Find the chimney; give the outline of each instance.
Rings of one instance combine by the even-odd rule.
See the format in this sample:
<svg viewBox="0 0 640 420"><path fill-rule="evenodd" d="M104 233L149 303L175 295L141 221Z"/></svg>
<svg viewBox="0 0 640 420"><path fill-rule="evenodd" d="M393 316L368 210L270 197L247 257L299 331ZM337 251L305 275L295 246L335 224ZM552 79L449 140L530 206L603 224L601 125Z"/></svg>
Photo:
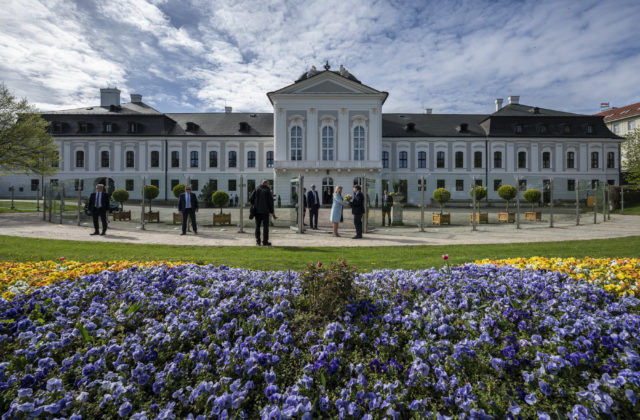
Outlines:
<svg viewBox="0 0 640 420"><path fill-rule="evenodd" d="M496 111L499 111L502 107L503 102L503 98L497 98L496 100L495 98Z"/></svg>
<svg viewBox="0 0 640 420"><path fill-rule="evenodd" d="M113 88L100 88L101 103L101 107L120 106L120 90L115 87Z"/></svg>
<svg viewBox="0 0 640 420"><path fill-rule="evenodd" d="M431 108L425 108L424 113L427 114L432 114L432 110L434 109Z"/></svg>
<svg viewBox="0 0 640 420"><path fill-rule="evenodd" d="M130 94L131 102L134 103L141 103L142 101L142 95L140 94Z"/></svg>
<svg viewBox="0 0 640 420"><path fill-rule="evenodd" d="M508 99L509 104L519 104L519 102L520 96L509 96Z"/></svg>
<svg viewBox="0 0 640 420"><path fill-rule="evenodd" d="M225 114L228 114L232 113L232 107L228 106L225 106L224 111L225 109Z"/></svg>

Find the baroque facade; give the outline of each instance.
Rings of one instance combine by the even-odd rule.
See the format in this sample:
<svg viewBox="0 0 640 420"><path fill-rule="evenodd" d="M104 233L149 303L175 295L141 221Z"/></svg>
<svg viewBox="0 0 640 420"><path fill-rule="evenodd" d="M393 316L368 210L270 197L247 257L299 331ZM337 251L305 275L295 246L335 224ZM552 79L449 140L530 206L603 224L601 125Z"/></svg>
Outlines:
<svg viewBox="0 0 640 420"><path fill-rule="evenodd" d="M229 109L222 113L162 113L143 103L141 95L132 95L129 103L120 104L120 91L114 88L102 89L100 106L43 113L60 148L60 169L53 182L81 179L91 183L103 178L111 178L112 187L129 190L132 199L139 199L143 179L161 188L159 199L172 200L171 186L190 181L196 193L208 182L216 182L216 188L237 196L241 187L245 198L262 179L272 180L275 194L285 204L291 203L293 178L303 174L305 187L316 183L325 203L329 203L331 191L337 185L349 186L365 177L371 186L370 198L395 185L408 203L420 203L422 177L428 203L435 188L444 187L451 191L453 200L468 200L473 181L487 187L489 201L498 199L497 188L503 184L519 184L521 188L546 188L553 179L555 199L574 199L576 185L598 181L618 184L620 172L620 138L609 130L601 117L568 113L520 104L518 96L511 96L504 107L501 99L495 100L495 112L488 114L435 114L428 110L423 113L382 113L388 93L365 85L343 67L334 72L327 64L323 70L310 69L289 86L267 94L274 113L235 113ZM0 179L0 194L7 197L10 186L14 186L16 197L34 197L40 180L27 176L10 176ZM83 196L91 193L92 187L83 189ZM241 174L245 182L244 188L240 184Z"/></svg>

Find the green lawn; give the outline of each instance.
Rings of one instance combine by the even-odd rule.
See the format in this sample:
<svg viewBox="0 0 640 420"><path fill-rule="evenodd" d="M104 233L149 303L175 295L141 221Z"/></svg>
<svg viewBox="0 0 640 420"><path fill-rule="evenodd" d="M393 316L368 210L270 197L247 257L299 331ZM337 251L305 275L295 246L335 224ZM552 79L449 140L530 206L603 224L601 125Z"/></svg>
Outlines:
<svg viewBox="0 0 640 420"><path fill-rule="evenodd" d="M624 214L627 215L640 215L640 205L634 205L636 206L626 207L625 205ZM618 209L611 212L615 214L620 214L620 209Z"/></svg>
<svg viewBox="0 0 640 420"><path fill-rule="evenodd" d="M599 240L552 242L543 242L520 244L429 246L383 247L274 247L270 248L145 245L122 243L99 243L0 236L0 260L23 261L57 259L63 256L69 260L90 261L117 260L121 259L145 261L151 260L188 261L200 263L225 264L230 266L269 270L303 269L307 264L320 261L326 263L342 257L361 270L384 268L419 269L443 265L442 255L448 253L450 264L458 264L484 258L500 258L542 256L549 257L637 257L640 253L640 236Z"/></svg>
<svg viewBox="0 0 640 420"><path fill-rule="evenodd" d="M11 200L2 200L0 203L0 213L21 212L36 212L36 202L30 202L14 201L14 209L11 209ZM40 202L40 208L42 211L42 202Z"/></svg>

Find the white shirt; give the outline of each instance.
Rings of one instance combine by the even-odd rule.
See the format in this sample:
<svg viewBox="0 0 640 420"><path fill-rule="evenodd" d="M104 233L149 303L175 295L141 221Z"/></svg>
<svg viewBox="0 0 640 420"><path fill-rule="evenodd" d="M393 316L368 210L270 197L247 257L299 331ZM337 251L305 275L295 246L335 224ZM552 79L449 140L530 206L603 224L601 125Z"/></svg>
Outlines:
<svg viewBox="0 0 640 420"><path fill-rule="evenodd" d="M187 208L191 208L190 197L191 194L189 193L185 193L185 207Z"/></svg>

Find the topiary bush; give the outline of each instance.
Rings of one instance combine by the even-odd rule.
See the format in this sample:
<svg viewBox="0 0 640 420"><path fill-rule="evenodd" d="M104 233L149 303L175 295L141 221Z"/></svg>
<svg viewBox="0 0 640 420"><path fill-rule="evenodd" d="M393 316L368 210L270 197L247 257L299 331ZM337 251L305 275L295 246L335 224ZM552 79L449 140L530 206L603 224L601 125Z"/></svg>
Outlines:
<svg viewBox="0 0 640 420"><path fill-rule="evenodd" d="M175 197L178 198L179 198L181 194L185 192L185 184L178 184L172 188L172 191Z"/></svg>
<svg viewBox="0 0 640 420"><path fill-rule="evenodd" d="M120 204L122 210L124 210L124 203L128 200L130 195L129 194L126 190L122 189L116 189L112 194L112 196L113 200L114 200Z"/></svg>
<svg viewBox="0 0 640 420"><path fill-rule="evenodd" d="M479 214L480 204L480 200L481 200L487 196L487 190L485 187L481 186L476 186L475 189L471 188L469 192L470 195L473 199L474 193L475 190L475 195L477 210Z"/></svg>
<svg viewBox="0 0 640 420"><path fill-rule="evenodd" d="M451 194L447 189L443 188L439 188L434 191L433 195L433 199L439 203L440 205L440 215L442 215L443 211L443 205L450 200Z"/></svg>
<svg viewBox="0 0 640 420"><path fill-rule="evenodd" d="M532 212L536 203L539 203L542 195L540 191L536 189L529 189L524 192L523 197L525 200L531 204L531 205Z"/></svg>
<svg viewBox="0 0 640 420"><path fill-rule="evenodd" d="M220 209L220 214L222 214L222 208L228 204L229 202L229 196L226 192L222 191L216 191L216 192L212 194L211 198L212 204L213 202L214 207L219 207Z"/></svg>
<svg viewBox="0 0 640 420"><path fill-rule="evenodd" d="M517 193L517 189L514 186L510 185L502 185L498 190L498 195L503 199L506 201L506 212L510 211L509 210L509 201L516 197Z"/></svg>
<svg viewBox="0 0 640 420"><path fill-rule="evenodd" d="M147 199L149 202L149 212L151 212L151 201L156 198L159 194L160 191L159 188L154 185L146 185L144 189L144 199Z"/></svg>

